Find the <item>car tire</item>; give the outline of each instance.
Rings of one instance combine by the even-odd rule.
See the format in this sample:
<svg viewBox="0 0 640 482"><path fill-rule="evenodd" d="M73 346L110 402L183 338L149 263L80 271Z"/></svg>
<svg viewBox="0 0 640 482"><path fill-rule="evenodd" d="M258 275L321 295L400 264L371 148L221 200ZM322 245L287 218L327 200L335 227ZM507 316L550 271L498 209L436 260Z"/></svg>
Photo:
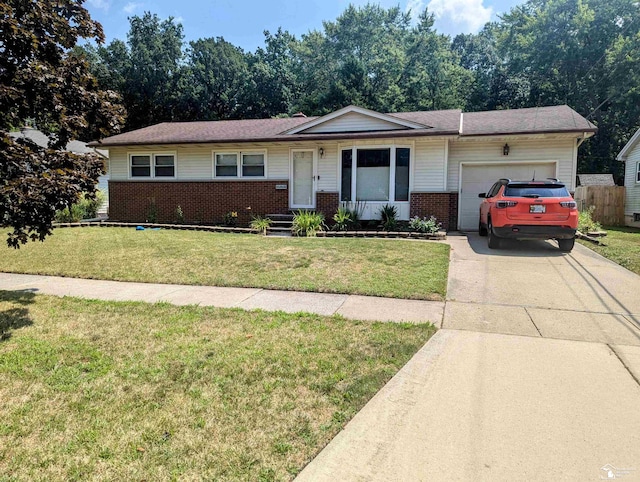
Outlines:
<svg viewBox="0 0 640 482"><path fill-rule="evenodd" d="M487 236L487 229L482 223L481 219L480 217L479 224L479 236L483 236L481 237Z"/></svg>
<svg viewBox="0 0 640 482"><path fill-rule="evenodd" d="M567 252L571 252L575 244L575 238L571 238L569 239L559 239L557 240L560 251Z"/></svg>
<svg viewBox="0 0 640 482"><path fill-rule="evenodd" d="M487 234L487 241L489 249L498 249L500 248L501 242L500 238L495 235L492 224L491 219L488 219Z"/></svg>

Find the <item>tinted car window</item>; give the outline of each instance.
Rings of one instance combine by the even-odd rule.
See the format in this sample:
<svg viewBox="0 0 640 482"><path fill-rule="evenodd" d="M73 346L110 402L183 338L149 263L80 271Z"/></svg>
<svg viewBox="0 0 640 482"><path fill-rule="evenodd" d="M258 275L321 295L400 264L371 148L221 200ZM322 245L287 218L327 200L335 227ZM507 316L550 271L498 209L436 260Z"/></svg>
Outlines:
<svg viewBox="0 0 640 482"><path fill-rule="evenodd" d="M500 184L498 183L494 183L487 195L488 198L493 197L497 194L500 187Z"/></svg>
<svg viewBox="0 0 640 482"><path fill-rule="evenodd" d="M506 187L504 195L506 197L570 197L569 193L564 185L542 186L520 185L510 185Z"/></svg>

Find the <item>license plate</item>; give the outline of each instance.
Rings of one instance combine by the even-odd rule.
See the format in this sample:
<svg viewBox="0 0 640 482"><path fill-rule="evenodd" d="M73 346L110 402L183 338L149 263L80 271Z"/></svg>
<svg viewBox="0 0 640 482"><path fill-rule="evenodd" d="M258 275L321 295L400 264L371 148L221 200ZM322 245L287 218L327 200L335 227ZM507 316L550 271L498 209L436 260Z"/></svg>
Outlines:
<svg viewBox="0 0 640 482"><path fill-rule="evenodd" d="M530 205L530 213L537 213L535 214L541 213L545 213L546 209L545 210L546 206L544 205Z"/></svg>

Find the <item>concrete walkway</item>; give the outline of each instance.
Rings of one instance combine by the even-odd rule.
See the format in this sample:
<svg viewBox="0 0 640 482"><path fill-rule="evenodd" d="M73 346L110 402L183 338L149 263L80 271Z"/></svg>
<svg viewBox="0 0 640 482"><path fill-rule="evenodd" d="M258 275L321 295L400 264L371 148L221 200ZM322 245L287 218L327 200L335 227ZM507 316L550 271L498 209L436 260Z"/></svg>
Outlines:
<svg viewBox="0 0 640 482"><path fill-rule="evenodd" d="M488 251L484 237L451 236L448 241L452 247L448 294L442 328L354 418L300 474L297 481L429 481L600 480L612 475L621 480L640 480L640 277L578 245L571 254L559 252L553 242L506 243L505 249Z"/></svg>
<svg viewBox="0 0 640 482"><path fill-rule="evenodd" d="M303 311L327 316L338 314L350 319L421 323L429 321L440 327L443 317L444 303L416 300L406 300L365 296L257 289L195 286L93 280L46 276L0 273L0 290L14 291L18 290L60 296L70 296L93 299L120 301L164 302L179 305L190 305L211 306L224 308L261 309L269 311L283 311L292 313Z"/></svg>

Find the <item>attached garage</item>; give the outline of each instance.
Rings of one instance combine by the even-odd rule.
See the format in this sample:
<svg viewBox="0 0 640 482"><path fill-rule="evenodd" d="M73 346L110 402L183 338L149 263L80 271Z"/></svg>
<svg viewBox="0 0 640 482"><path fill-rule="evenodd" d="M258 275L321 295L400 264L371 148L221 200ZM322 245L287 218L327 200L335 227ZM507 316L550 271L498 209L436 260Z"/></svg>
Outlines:
<svg viewBox="0 0 640 482"><path fill-rule="evenodd" d="M514 180L530 180L534 178L542 180L548 178L557 178L557 162L486 163L482 162L460 163L459 217L459 229L466 231L477 231L479 221L479 206L482 200L478 197L479 193L487 192L496 181L501 178L508 178Z"/></svg>

